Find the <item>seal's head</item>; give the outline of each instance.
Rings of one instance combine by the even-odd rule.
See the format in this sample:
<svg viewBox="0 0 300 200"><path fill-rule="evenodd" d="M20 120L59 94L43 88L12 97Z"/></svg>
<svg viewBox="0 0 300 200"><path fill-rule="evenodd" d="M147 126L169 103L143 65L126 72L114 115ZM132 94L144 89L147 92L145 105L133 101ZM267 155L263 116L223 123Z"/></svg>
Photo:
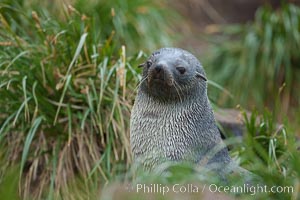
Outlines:
<svg viewBox="0 0 300 200"><path fill-rule="evenodd" d="M144 63L139 66L144 67L143 74L143 81L141 85L141 90L152 96L161 98L166 99L182 99L186 93L190 93L190 91L195 91L193 88L201 86L206 89L206 76L204 71L200 63L196 57L190 53L184 50L177 48L162 48L152 53L152 54L145 63Z"/></svg>

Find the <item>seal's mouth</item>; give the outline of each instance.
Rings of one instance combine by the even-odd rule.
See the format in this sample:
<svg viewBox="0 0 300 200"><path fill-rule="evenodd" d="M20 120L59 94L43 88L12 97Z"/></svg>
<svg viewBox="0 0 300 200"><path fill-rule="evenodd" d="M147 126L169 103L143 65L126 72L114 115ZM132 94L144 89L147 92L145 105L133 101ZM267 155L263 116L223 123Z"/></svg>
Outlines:
<svg viewBox="0 0 300 200"><path fill-rule="evenodd" d="M162 77L164 78L158 77L148 77L148 84L149 86L154 85L160 85L167 86L171 87L173 85L173 81L172 80L174 79L168 78Z"/></svg>
<svg viewBox="0 0 300 200"><path fill-rule="evenodd" d="M150 81L155 82L159 82L157 83L161 82L165 82L165 79L161 78L154 77L150 80L149 78L149 82L152 82Z"/></svg>

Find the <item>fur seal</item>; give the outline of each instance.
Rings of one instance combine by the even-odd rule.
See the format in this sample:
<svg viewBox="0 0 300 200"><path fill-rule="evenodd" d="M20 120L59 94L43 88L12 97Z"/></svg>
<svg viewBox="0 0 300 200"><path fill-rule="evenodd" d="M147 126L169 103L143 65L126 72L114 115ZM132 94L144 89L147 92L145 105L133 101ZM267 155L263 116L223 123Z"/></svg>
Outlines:
<svg viewBox="0 0 300 200"><path fill-rule="evenodd" d="M214 164L220 169L232 162L227 149L224 144L214 118L213 111L207 95L207 83L205 71L196 57L187 51L179 48L164 48L154 51L146 62L140 65L143 69L143 78L139 86L138 91L131 114L130 127L130 140L134 161L141 164L147 169L151 170L166 161L174 161L176 162L185 161L206 166Z"/></svg>

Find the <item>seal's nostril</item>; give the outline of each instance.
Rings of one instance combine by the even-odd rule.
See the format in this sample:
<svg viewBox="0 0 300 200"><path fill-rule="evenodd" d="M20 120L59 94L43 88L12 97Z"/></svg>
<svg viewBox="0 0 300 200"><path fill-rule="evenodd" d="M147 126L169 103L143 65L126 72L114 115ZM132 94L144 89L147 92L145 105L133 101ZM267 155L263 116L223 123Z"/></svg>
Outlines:
<svg viewBox="0 0 300 200"><path fill-rule="evenodd" d="M155 67L155 71L158 73L162 71L163 69L162 65L156 65Z"/></svg>

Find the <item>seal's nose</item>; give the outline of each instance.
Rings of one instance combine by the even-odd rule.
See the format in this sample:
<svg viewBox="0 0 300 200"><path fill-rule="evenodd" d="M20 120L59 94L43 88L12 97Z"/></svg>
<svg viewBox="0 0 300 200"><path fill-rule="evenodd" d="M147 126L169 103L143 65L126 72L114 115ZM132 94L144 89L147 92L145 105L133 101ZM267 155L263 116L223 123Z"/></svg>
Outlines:
<svg viewBox="0 0 300 200"><path fill-rule="evenodd" d="M159 73L163 71L163 67L162 64L157 64L155 67L156 74L157 73Z"/></svg>
<svg viewBox="0 0 300 200"><path fill-rule="evenodd" d="M148 73L148 81L151 82L153 80L163 82L170 76L170 72L169 72L167 64L164 62L161 61L156 63L151 67L149 68Z"/></svg>

